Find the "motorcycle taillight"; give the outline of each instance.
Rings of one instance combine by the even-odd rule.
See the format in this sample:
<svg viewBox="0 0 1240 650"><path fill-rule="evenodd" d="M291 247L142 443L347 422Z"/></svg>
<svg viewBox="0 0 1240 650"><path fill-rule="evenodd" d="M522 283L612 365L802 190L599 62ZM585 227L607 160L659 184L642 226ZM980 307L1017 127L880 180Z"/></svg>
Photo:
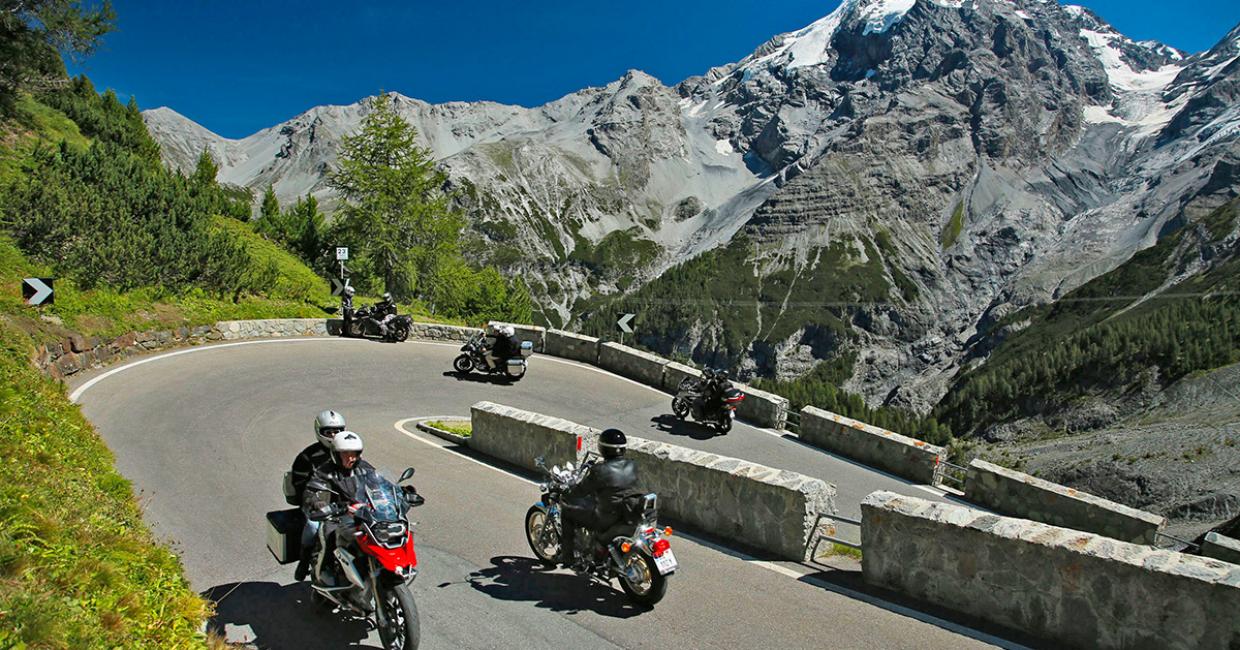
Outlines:
<svg viewBox="0 0 1240 650"><path fill-rule="evenodd" d="M652 555L657 558L662 556L664 552L668 551L670 548L670 543L666 538L657 539L652 546Z"/></svg>

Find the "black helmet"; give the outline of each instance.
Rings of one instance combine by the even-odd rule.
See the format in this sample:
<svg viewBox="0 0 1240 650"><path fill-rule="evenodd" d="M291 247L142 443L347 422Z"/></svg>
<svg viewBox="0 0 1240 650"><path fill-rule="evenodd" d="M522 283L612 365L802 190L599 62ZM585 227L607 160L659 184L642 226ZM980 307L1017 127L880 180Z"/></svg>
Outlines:
<svg viewBox="0 0 1240 650"><path fill-rule="evenodd" d="M604 430L601 434L598 441L598 445L601 453L604 458L612 458L624 455L627 444L626 436L621 430L613 428Z"/></svg>

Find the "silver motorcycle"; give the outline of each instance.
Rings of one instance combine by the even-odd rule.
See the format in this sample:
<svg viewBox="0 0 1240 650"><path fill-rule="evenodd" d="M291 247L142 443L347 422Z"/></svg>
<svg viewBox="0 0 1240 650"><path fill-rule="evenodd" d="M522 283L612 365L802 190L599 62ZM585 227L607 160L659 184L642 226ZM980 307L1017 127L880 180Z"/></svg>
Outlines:
<svg viewBox="0 0 1240 650"><path fill-rule="evenodd" d="M613 577L618 578L623 591L636 603L650 607L660 601L666 593L668 579L679 567L670 545L671 527L659 528L657 524L657 494L650 493L634 500L623 508L623 515L619 523L600 533L584 527L578 527L575 537L575 549L580 555L581 563L574 567L578 572L608 584ZM539 485L541 499L528 509L525 521L525 532L530 548L540 562L549 567L558 567L562 528L562 501L566 492L581 481L598 457L590 453L578 468L570 462L563 469L557 465L548 469L542 457L535 459L535 464L546 476L547 480Z"/></svg>

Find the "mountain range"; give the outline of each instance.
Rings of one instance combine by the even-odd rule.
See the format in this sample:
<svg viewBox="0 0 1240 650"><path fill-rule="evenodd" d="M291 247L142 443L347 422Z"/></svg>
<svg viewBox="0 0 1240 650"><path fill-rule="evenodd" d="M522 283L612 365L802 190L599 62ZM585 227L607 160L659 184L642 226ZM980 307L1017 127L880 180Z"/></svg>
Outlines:
<svg viewBox="0 0 1240 650"><path fill-rule="evenodd" d="M875 405L899 406L924 413L936 406L963 371L984 361L995 342L989 333L1025 308L1055 303L1091 281L1114 271L1173 231L1199 223L1240 195L1240 25L1209 51L1190 55L1156 42L1130 40L1086 8L1043 0L845 0L834 12L800 30L775 36L743 59L669 86L635 69L605 87L584 89L542 106L524 107L487 102L431 104L394 93L395 106L446 170L470 218L469 249L474 257L525 277L548 325L597 331L612 328L621 308L635 311L638 342L662 353L737 367L740 377L796 378L825 363L843 364L843 386ZM311 193L329 208L336 202L327 180L342 138L356 130L368 110L365 100L346 106L321 106L240 140L225 139L165 107L142 114L168 165L189 172L203 149L217 158L222 182L258 190L271 186L284 204ZM1235 245L1180 255L1181 264L1138 295L1107 298L1131 303L1149 299L1234 258ZM695 283L682 294L670 283Z"/></svg>

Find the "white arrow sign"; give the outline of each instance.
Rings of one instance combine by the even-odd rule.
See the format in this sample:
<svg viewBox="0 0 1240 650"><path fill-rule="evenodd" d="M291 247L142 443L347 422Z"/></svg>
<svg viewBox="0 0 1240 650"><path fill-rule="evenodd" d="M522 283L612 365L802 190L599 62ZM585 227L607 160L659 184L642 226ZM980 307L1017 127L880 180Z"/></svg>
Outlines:
<svg viewBox="0 0 1240 650"><path fill-rule="evenodd" d="M51 284L53 280L50 278L25 278L23 281L23 294L27 300L27 304L33 306L42 305L45 301L54 303L54 299L47 300L53 296L54 292Z"/></svg>
<svg viewBox="0 0 1240 650"><path fill-rule="evenodd" d="M341 296L344 292L349 283L348 279L342 280L333 276L331 280L333 286L332 291L332 296Z"/></svg>
<svg viewBox="0 0 1240 650"><path fill-rule="evenodd" d="M628 313L621 317L617 323L617 324L622 331L626 333L632 333L633 329L628 325L635 316L633 313Z"/></svg>

